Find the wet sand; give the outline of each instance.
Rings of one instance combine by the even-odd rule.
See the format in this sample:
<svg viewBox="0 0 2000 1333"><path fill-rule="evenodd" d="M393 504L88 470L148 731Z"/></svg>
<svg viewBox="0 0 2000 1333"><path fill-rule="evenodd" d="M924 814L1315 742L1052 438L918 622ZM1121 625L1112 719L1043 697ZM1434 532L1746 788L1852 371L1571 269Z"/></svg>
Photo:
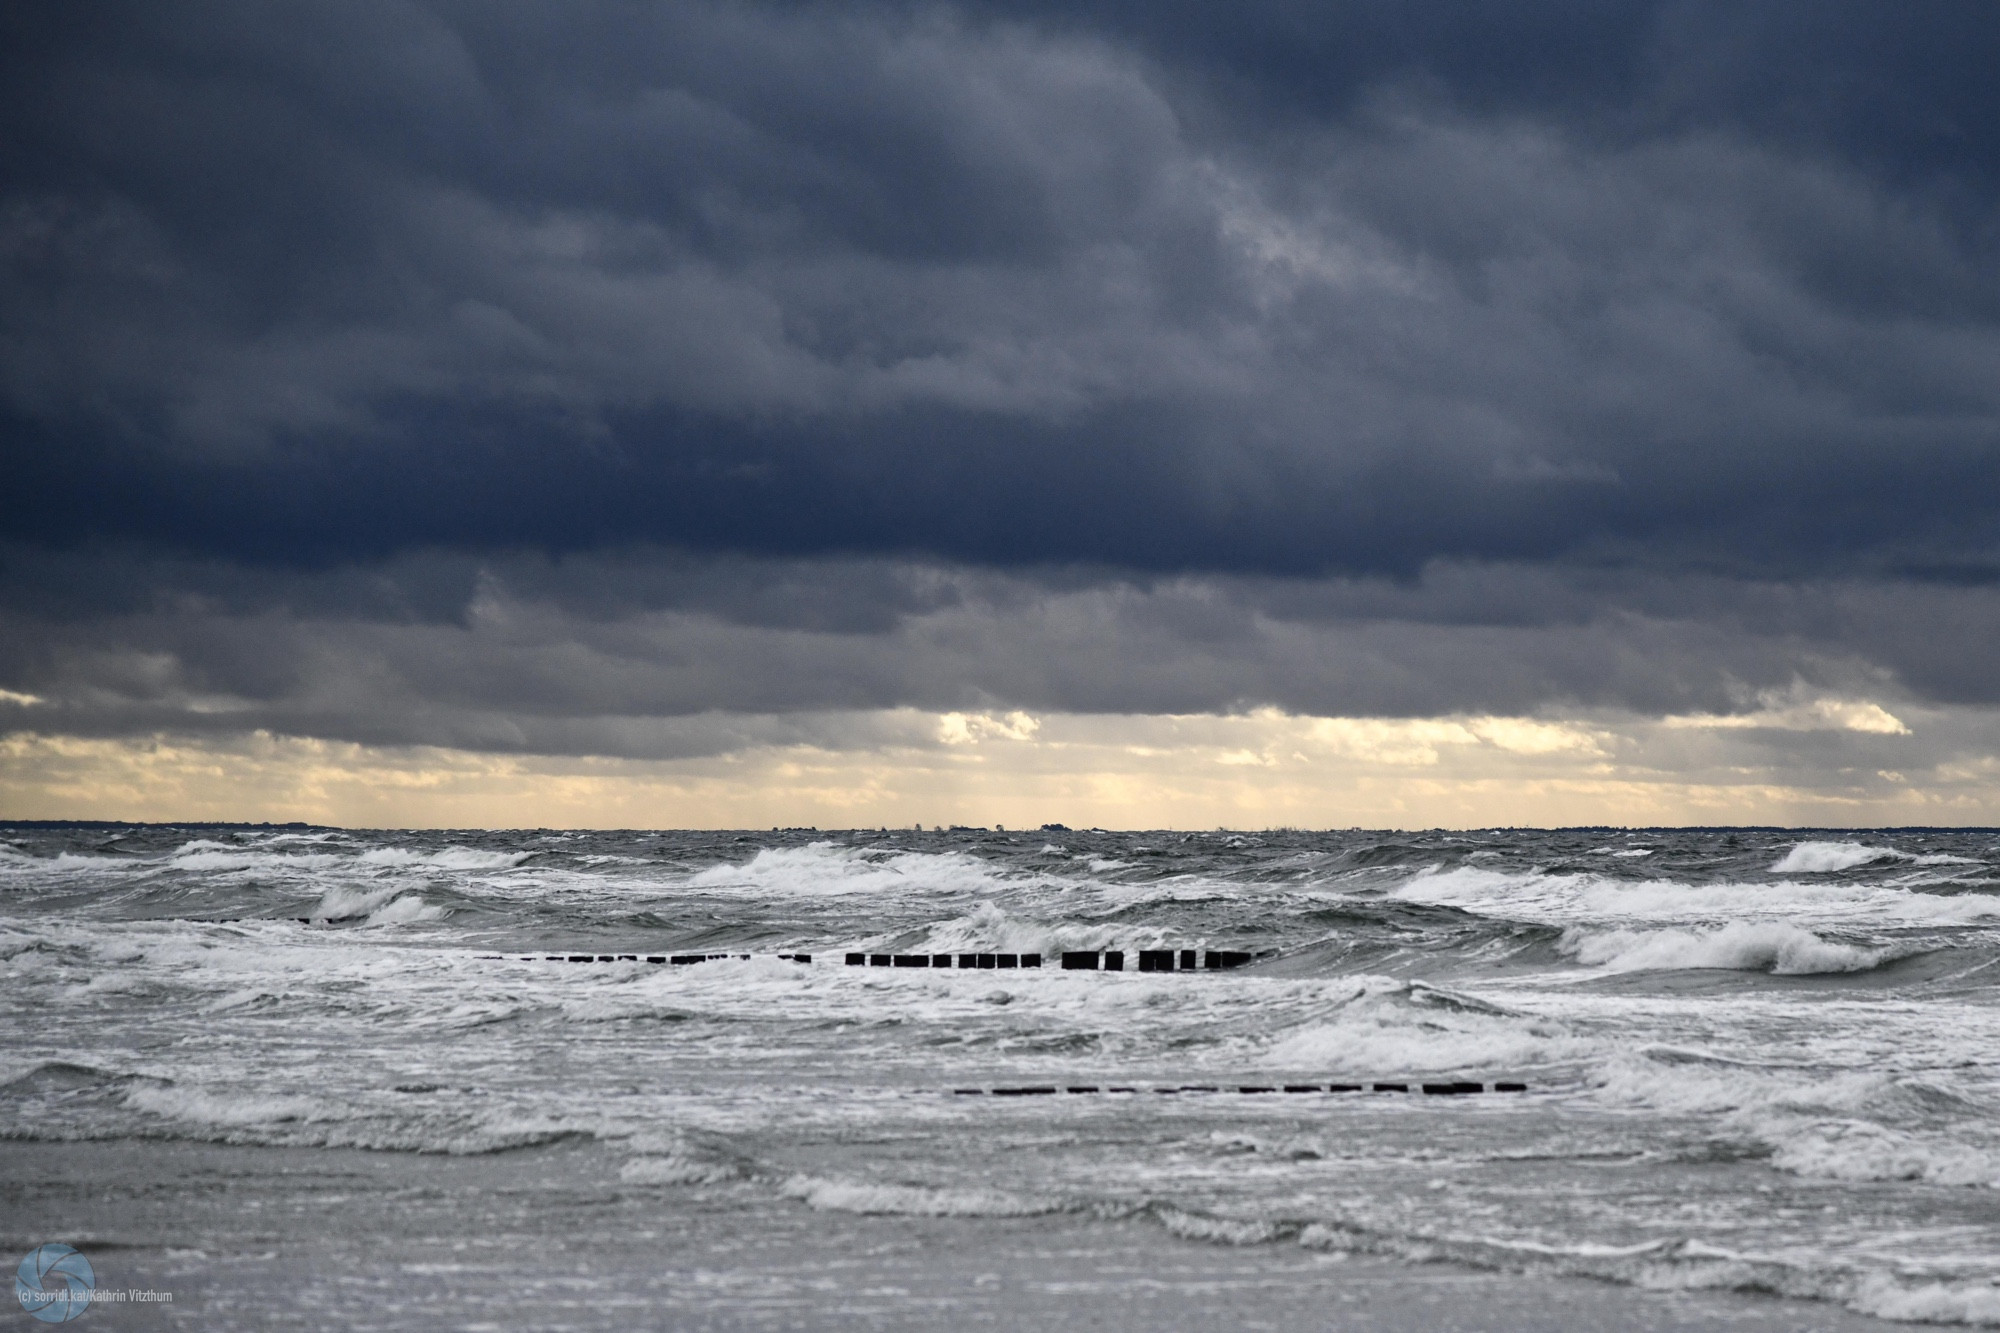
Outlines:
<svg viewBox="0 0 2000 1333"><path fill-rule="evenodd" d="M1504 1274L1324 1253L1286 1244L1233 1247L1179 1239L1148 1223L1063 1215L1012 1219L883 1217L816 1211L763 1185L635 1186L619 1181L616 1156L588 1143L472 1157L213 1146L132 1140L98 1143L0 1143L0 1212L10 1256L48 1240L76 1244L94 1263L102 1289L171 1291L171 1305L107 1304L90 1310L85 1328L254 1329L915 1329L978 1328L1423 1330L1882 1330L1900 1327L1827 1305L1740 1293L1645 1291L1585 1280Z"/></svg>

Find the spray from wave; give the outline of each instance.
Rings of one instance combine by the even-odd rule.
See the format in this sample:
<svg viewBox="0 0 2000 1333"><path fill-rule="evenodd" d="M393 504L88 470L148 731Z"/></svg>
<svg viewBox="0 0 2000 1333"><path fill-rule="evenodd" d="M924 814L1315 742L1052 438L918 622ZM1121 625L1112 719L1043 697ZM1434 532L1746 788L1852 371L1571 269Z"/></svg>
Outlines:
<svg viewBox="0 0 2000 1333"><path fill-rule="evenodd" d="M1616 972L1687 969L1719 969L1793 975L1863 971L1877 966L1891 954L1887 948L1869 948L1828 941L1800 927L1773 922L1734 922L1714 929L1606 930L1573 927L1565 931L1557 948L1578 962Z"/></svg>

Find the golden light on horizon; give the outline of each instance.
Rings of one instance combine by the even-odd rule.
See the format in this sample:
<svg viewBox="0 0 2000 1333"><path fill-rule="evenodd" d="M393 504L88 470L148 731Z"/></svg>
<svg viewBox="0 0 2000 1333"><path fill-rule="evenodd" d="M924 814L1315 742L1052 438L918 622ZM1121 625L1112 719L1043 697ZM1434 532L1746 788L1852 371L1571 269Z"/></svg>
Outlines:
<svg viewBox="0 0 2000 1333"><path fill-rule="evenodd" d="M373 746L260 733L231 739L92 739L22 732L0 742L0 813L9 818L293 821L373 827L861 827L964 824L1035 828L1045 821L1106 828L1461 827L1503 825L1842 824L1976 823L2000 819L1987 762L1962 757L1924 769L1857 768L1831 785L1811 766L1785 764L1783 750L1743 748L1752 731L1733 720L1468 716L1413 718L1307 717L1266 710L1226 716L921 712L908 709L837 715L847 744L753 744L675 759L497 754L450 748ZM1872 703L1810 713L1820 739L1864 747L1908 741L1910 727ZM1780 718L1765 733L1787 737Z"/></svg>

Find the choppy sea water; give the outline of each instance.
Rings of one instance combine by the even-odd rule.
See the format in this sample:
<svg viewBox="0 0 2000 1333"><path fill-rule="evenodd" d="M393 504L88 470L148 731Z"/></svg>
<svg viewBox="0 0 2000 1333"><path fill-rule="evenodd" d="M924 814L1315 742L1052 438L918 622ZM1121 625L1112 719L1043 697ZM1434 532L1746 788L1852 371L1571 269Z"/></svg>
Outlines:
<svg viewBox="0 0 2000 1333"><path fill-rule="evenodd" d="M0 827L0 1137L33 1142L156 1140L425 1154L533 1153L585 1141L617 1155L625 1188L771 1208L932 1218L1042 1215L1144 1224L1222 1245L1290 1245L1666 1287L1737 1288L1830 1302L1891 1319L2000 1325L2000 834L1985 832L1000 833L379 833L310 829ZM1248 950L1260 961L1223 973L914 970L845 967L844 952ZM1248 1094L1158 1089L1431 1079L1526 1082L1527 1094ZM545 962L567 952L753 954L691 966ZM953 1088L1035 1084L1139 1089L1023 1098L954 1096Z"/></svg>

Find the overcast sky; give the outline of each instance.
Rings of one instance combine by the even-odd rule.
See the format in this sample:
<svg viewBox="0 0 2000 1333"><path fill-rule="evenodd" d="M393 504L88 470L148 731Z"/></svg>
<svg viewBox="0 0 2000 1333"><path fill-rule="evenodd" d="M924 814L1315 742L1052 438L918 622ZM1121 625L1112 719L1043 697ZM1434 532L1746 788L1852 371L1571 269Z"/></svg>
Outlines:
<svg viewBox="0 0 2000 1333"><path fill-rule="evenodd" d="M2000 13L1986 0L1700 2L793 5L334 2L12 6L0 21L0 817L299 818L362 824L973 824L2000 823Z"/></svg>

